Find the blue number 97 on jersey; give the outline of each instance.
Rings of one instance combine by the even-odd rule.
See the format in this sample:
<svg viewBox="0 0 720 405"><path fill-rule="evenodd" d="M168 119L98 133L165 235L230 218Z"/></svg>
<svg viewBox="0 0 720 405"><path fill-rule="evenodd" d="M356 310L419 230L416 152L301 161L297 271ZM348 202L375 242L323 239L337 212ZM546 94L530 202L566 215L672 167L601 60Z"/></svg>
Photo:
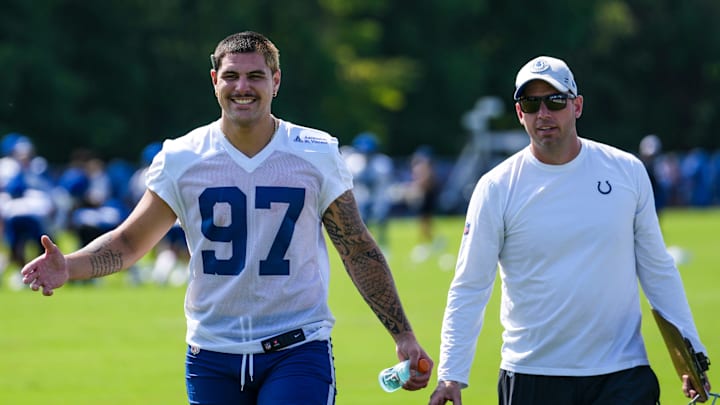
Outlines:
<svg viewBox="0 0 720 405"><path fill-rule="evenodd" d="M205 189L198 198L201 217L201 232L209 240L215 242L230 242L232 247L230 257L226 259L218 259L215 250L202 250L203 273L210 274L232 276L240 274L246 266L247 254L247 216L249 212L247 195L236 187L214 187ZM305 196L305 189L288 187L257 187L255 203L252 209L259 210L270 209L273 203L284 203L288 206L266 258L259 262L259 275L290 275L290 263L284 257L289 247L297 220L304 206ZM215 223L214 216L218 204L226 204L229 208L230 221L222 226Z"/></svg>

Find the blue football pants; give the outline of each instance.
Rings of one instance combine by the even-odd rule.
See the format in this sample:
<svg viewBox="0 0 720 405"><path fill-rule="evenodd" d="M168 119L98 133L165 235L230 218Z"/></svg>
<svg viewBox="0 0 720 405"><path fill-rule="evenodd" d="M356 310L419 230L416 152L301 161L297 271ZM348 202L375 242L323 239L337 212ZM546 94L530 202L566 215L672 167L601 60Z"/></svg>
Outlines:
<svg viewBox="0 0 720 405"><path fill-rule="evenodd" d="M249 355L221 353L203 350L193 350L189 346L186 356L186 382L189 404L216 405L333 405L335 401L336 389L335 373L331 342L327 341L311 341L295 347L275 352Z"/></svg>

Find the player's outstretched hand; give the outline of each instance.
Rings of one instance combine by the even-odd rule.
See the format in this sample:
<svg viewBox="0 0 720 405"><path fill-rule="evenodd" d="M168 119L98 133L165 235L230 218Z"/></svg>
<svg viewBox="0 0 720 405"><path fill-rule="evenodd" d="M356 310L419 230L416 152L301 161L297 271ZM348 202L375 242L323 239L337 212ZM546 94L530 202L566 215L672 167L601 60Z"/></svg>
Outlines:
<svg viewBox="0 0 720 405"><path fill-rule="evenodd" d="M449 401L456 405L462 405L460 384L454 381L439 381L437 386L430 398L429 405L444 405Z"/></svg>
<svg viewBox="0 0 720 405"><path fill-rule="evenodd" d="M41 287L43 295L50 296L53 294L53 290L62 286L69 280L69 271L67 265L66 258L58 248L46 234L41 237L41 242L46 252L25 265L21 271L24 283L30 286L33 291L38 291Z"/></svg>
<svg viewBox="0 0 720 405"><path fill-rule="evenodd" d="M683 382L682 387L683 392L686 397L693 399L698 396L698 391L696 387L694 387L688 375L684 374L682 377ZM710 392L711 388L709 381L707 378L707 374L704 374L705 381L707 382L705 387L705 393ZM705 402L707 401L698 399L698 402Z"/></svg>

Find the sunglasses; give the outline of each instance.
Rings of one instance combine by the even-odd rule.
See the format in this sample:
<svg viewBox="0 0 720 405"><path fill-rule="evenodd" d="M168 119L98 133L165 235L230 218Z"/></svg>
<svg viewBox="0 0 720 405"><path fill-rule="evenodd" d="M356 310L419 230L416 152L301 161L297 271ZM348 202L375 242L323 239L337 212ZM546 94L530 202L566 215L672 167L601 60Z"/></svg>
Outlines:
<svg viewBox="0 0 720 405"><path fill-rule="evenodd" d="M522 112L527 113L538 113L542 101L548 109L548 110L557 111L565 109L567 104L567 100L577 98L573 95L561 93L558 93L540 97L530 96L520 97L517 101L520 105Z"/></svg>

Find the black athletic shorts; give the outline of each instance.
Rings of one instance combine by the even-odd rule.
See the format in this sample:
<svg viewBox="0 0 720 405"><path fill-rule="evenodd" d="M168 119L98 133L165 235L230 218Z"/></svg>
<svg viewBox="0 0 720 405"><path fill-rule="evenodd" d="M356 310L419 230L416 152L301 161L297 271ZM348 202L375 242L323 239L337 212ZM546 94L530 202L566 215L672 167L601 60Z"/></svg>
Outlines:
<svg viewBox="0 0 720 405"><path fill-rule="evenodd" d="M548 376L523 374L500 370L498 382L498 391L499 405L619 405L659 405L660 387L656 376L649 366L641 366L608 374L584 377Z"/></svg>

